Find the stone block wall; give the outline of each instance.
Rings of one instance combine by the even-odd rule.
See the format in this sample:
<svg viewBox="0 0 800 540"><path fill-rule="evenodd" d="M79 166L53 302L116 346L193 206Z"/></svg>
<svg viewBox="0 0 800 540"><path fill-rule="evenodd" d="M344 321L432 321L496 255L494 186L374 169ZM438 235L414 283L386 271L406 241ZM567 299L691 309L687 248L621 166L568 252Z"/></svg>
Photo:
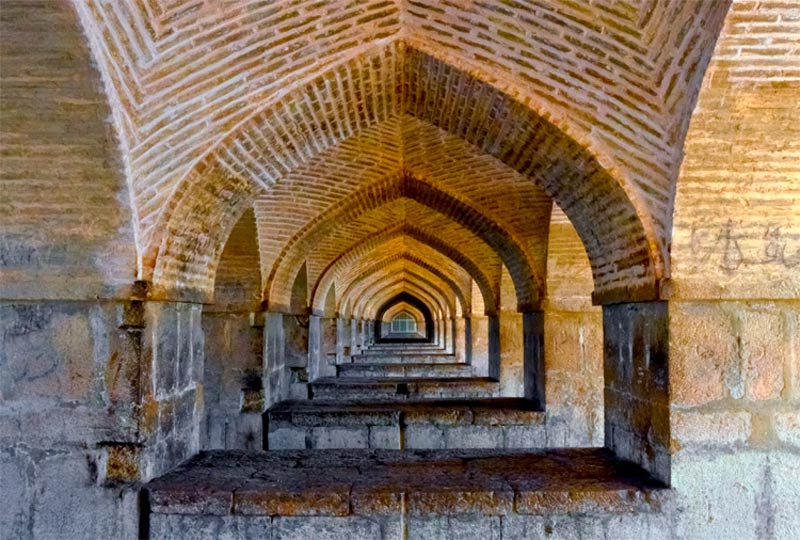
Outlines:
<svg viewBox="0 0 800 540"><path fill-rule="evenodd" d="M553 206L548 242L547 277L547 299L543 306L544 314L545 401L548 433L551 440L560 442L554 446L602 446L604 441L603 321L601 307L590 304L593 287L592 270L582 243L574 228L560 209Z"/></svg>
<svg viewBox="0 0 800 540"><path fill-rule="evenodd" d="M672 485L680 497L679 533L688 538L715 538L734 537L744 540L767 538L797 538L800 534L800 421L800 303L796 301L675 301L670 303L670 348Z"/></svg>
<svg viewBox="0 0 800 540"><path fill-rule="evenodd" d="M67 537L135 537L138 529L137 482L162 474L200 450L200 419L203 412L203 334L200 326L201 306L189 304L169 303L55 301L51 302L4 302L0 307L0 434L1 490L4 498L14 502L0 511L0 528L12 538Z"/></svg>
<svg viewBox="0 0 800 540"><path fill-rule="evenodd" d="M143 458L140 479L148 479L164 473L200 450L204 408L203 380L205 349L204 336L201 323L202 306L195 304L163 302L148 302L144 307L144 321L140 366L141 386L140 390L141 412L139 431L143 446Z"/></svg>
<svg viewBox="0 0 800 540"><path fill-rule="evenodd" d="M205 335L206 349L204 384L205 418L203 448L212 449L260 449L261 431L260 415L264 405L264 398L262 374L263 328L250 313L211 312L203 314L203 330Z"/></svg>
<svg viewBox="0 0 800 540"><path fill-rule="evenodd" d="M139 452L138 428L139 360L136 336L124 328L125 306L114 302L3 302L0 307L0 492L5 502L0 509L0 529L4 538L86 537L135 537L137 526L137 492L119 487L101 487L118 475L138 474L138 462L131 463L131 470L119 470L115 464L108 465L115 448Z"/></svg>

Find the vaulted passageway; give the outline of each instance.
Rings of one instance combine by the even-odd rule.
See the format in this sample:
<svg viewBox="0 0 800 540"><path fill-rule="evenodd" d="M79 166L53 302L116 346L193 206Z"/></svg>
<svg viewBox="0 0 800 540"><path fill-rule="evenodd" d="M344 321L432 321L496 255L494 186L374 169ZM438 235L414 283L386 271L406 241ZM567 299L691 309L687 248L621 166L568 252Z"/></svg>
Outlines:
<svg viewBox="0 0 800 540"><path fill-rule="evenodd" d="M0 529L20 538L196 537L337 538L604 538L800 538L800 494L796 485L800 391L799 174L800 12L780 0L433 2L385 0L267 2L196 0L4 0L0 15L0 180L0 322L0 495L12 503L0 511Z"/></svg>

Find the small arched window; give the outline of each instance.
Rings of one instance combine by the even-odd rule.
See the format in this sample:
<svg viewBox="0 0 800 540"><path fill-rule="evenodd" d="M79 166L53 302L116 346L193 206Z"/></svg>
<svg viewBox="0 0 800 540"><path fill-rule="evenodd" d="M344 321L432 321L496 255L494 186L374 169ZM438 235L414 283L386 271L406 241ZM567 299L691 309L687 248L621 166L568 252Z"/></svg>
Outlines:
<svg viewBox="0 0 800 540"><path fill-rule="evenodd" d="M406 312L401 312L394 317L391 322L391 333L417 333L417 322L411 315Z"/></svg>

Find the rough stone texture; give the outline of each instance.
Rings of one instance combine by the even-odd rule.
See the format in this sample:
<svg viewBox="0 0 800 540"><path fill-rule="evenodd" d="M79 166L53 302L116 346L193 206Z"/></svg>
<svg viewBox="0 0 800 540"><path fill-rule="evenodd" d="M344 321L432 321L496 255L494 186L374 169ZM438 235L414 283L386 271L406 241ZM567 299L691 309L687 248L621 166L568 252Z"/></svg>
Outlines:
<svg viewBox="0 0 800 540"><path fill-rule="evenodd" d="M610 512L660 512L668 500L668 491L643 471L630 463L617 461L610 452L600 449L581 450L519 451L467 450L455 451L329 450L325 452L287 451L265 453L221 452L204 452L165 476L146 485L152 513L157 514L207 514L210 507L222 515L343 516L366 512L371 516L379 507L374 502L385 501L390 493L408 499L403 512L420 517L477 513L486 515L535 514L548 510L531 502L539 496L574 501L587 511ZM215 501L232 501L233 505L224 506ZM614 506L606 503L611 499L618 501Z"/></svg>
<svg viewBox="0 0 800 540"><path fill-rule="evenodd" d="M605 444L621 457L634 461L665 482L669 481L670 424L669 419L668 309L666 302L607 305L603 307L605 399Z"/></svg>
<svg viewBox="0 0 800 540"><path fill-rule="evenodd" d="M0 352L0 449L4 469L2 490L16 501L3 515L3 529L18 538L61 537L134 537L138 528L137 491L128 484L163 473L199 450L202 392L203 340L199 305L52 301L33 303L4 303L0 309L3 331Z"/></svg>
<svg viewBox="0 0 800 540"><path fill-rule="evenodd" d="M202 323L205 339L204 399L206 415L205 420L203 448L214 449L259 449L262 437L261 428L257 421L254 427L242 413L243 403L246 389L258 390L263 384L261 376L263 328L252 325L250 313L204 312ZM255 411L256 420L260 418L261 410Z"/></svg>
<svg viewBox="0 0 800 540"><path fill-rule="evenodd" d="M411 398L421 398L442 399L499 397L499 389L496 380L484 377L456 378L402 378L398 377L382 378L339 378L320 378L309 385L311 394L314 399L367 399L404 400Z"/></svg>
<svg viewBox="0 0 800 540"><path fill-rule="evenodd" d="M137 331L122 328L124 304L47 301L33 303L5 302L0 305L0 438L0 491L8 502L0 513L0 530L9 538L53 537L57 535L133 537L137 528L136 491L101 487L116 470L106 467L108 449L98 443L115 441L124 445L136 444L139 415L136 405L139 389L137 343ZM138 462L132 476L139 477Z"/></svg>
<svg viewBox="0 0 800 540"><path fill-rule="evenodd" d="M324 447L393 449L408 448L450 449L471 448L530 448L565 447L565 441L581 440L586 437L581 424L577 422L566 425L551 421L549 414L538 410L534 402L517 399L499 398L500 399L420 402L404 401L287 401L273 407L265 413L265 422L269 426L265 447L272 449L302 449L324 448L316 441L325 433ZM353 430L352 437L342 438L338 432L343 428ZM370 431L368 442L365 435L366 430Z"/></svg>
<svg viewBox="0 0 800 540"><path fill-rule="evenodd" d="M139 431L148 440L144 450L141 478L145 480L163 473L200 451L202 419L204 415L203 381L205 350L204 336L201 325L202 305L182 303L149 303L145 305L146 326L143 333L141 366L144 383L142 387L142 416Z"/></svg>
<svg viewBox="0 0 800 540"><path fill-rule="evenodd" d="M204 349L219 350L218 323L206 348L198 303L220 299L214 310L247 312L263 299L282 314L306 315L295 294L301 268L313 313L348 324L339 341L339 361L363 348L359 325L392 295L410 290L435 312L437 346L450 347L442 322L464 316L463 355L488 376L503 378L503 314L545 311L545 427L514 425L520 439L555 444L604 444L648 466L673 485L674 509L619 513L620 505L642 503L624 487L591 499L534 490L513 501L506 481L476 492L475 477L443 495L348 492L346 479L370 473L343 465L325 498L319 486L274 501L249 485L240 494L241 510L337 514L269 518L271 536L454 536L557 538L798 538L797 450L800 396L798 151L799 7L783 0L530 2L301 2L283 4L181 0L139 2L6 0L1 11L0 290L3 343L0 353L0 534L15 537L130 537L136 534L136 495L124 484L169 470L216 434L206 434ZM307 377L334 376L335 326L317 329L304 364L303 322L266 326L263 383L268 395L252 388L243 395L243 411L304 392ZM472 410L478 438L467 433L467 415L454 414L439 423L417 423L422 439L480 445L495 438L501 423L480 423ZM203 515L197 524L153 520L153 531L182 528L215 534L263 534L266 520L216 520ZM588 294L605 309L606 407L599 405L600 318ZM661 355L665 341L639 332L650 324L668 333L670 395L664 403ZM202 512L226 514L235 497L202 493ZM391 425L369 430L370 441L395 441ZM431 476L426 462L413 475L437 486L448 477ZM669 302L669 315L647 316L655 300ZM254 411L237 416L237 429L253 430ZM517 364L508 363L504 383L513 389ZM606 434L598 436L600 413L607 417ZM381 519L341 515L352 509Z"/></svg>
<svg viewBox="0 0 800 540"><path fill-rule="evenodd" d="M194 540L210 540L214 539L227 540L244 540L254 538L271 538L272 526L272 520L268 517L259 518L236 516L194 516L163 514L153 514L150 521L149 536L150 540L167 540L179 537Z"/></svg>

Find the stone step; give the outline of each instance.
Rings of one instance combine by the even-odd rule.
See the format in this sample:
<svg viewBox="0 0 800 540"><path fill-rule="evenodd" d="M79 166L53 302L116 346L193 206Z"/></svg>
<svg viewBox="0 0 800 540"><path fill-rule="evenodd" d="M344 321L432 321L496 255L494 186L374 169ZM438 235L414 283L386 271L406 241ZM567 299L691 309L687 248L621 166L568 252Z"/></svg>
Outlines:
<svg viewBox="0 0 800 540"><path fill-rule="evenodd" d="M669 509L673 492L633 464L619 460L607 449L555 450L313 450L260 452L204 451L163 476L144 485L141 500L147 501L142 519L151 540L201 538L245 538L385 540L404 538L415 540L436 538L518 540L524 538L642 538L632 531L669 531Z"/></svg>
<svg viewBox="0 0 800 540"><path fill-rule="evenodd" d="M445 348L439 346L419 347L421 346L409 347L379 347L373 346L362 350L363 354L373 355L392 354L434 354L438 353L442 354L446 354Z"/></svg>
<svg viewBox="0 0 800 540"><path fill-rule="evenodd" d="M373 355L367 355L359 354L350 356L353 364L391 364L395 363L432 364L443 364L456 363L454 354L441 354L395 354Z"/></svg>
<svg viewBox="0 0 800 540"><path fill-rule="evenodd" d="M399 378L329 377L317 379L309 384L310 396L314 399L376 399L380 400L435 399L482 398L499 396L499 384L496 380L486 377L450 378Z"/></svg>
<svg viewBox="0 0 800 540"><path fill-rule="evenodd" d="M431 448L447 449L468 448L542 448L547 446L544 413L536 409L534 402L519 398L495 398L478 400L439 400L387 402L350 400L336 401L312 400L295 400L278 403L264 413L264 448L272 450L346 448L408 449Z"/></svg>
<svg viewBox="0 0 800 540"><path fill-rule="evenodd" d="M409 378L432 377L470 377L474 375L473 367L469 364L459 363L354 363L352 364L342 364L337 367L339 376L344 377L404 377Z"/></svg>

